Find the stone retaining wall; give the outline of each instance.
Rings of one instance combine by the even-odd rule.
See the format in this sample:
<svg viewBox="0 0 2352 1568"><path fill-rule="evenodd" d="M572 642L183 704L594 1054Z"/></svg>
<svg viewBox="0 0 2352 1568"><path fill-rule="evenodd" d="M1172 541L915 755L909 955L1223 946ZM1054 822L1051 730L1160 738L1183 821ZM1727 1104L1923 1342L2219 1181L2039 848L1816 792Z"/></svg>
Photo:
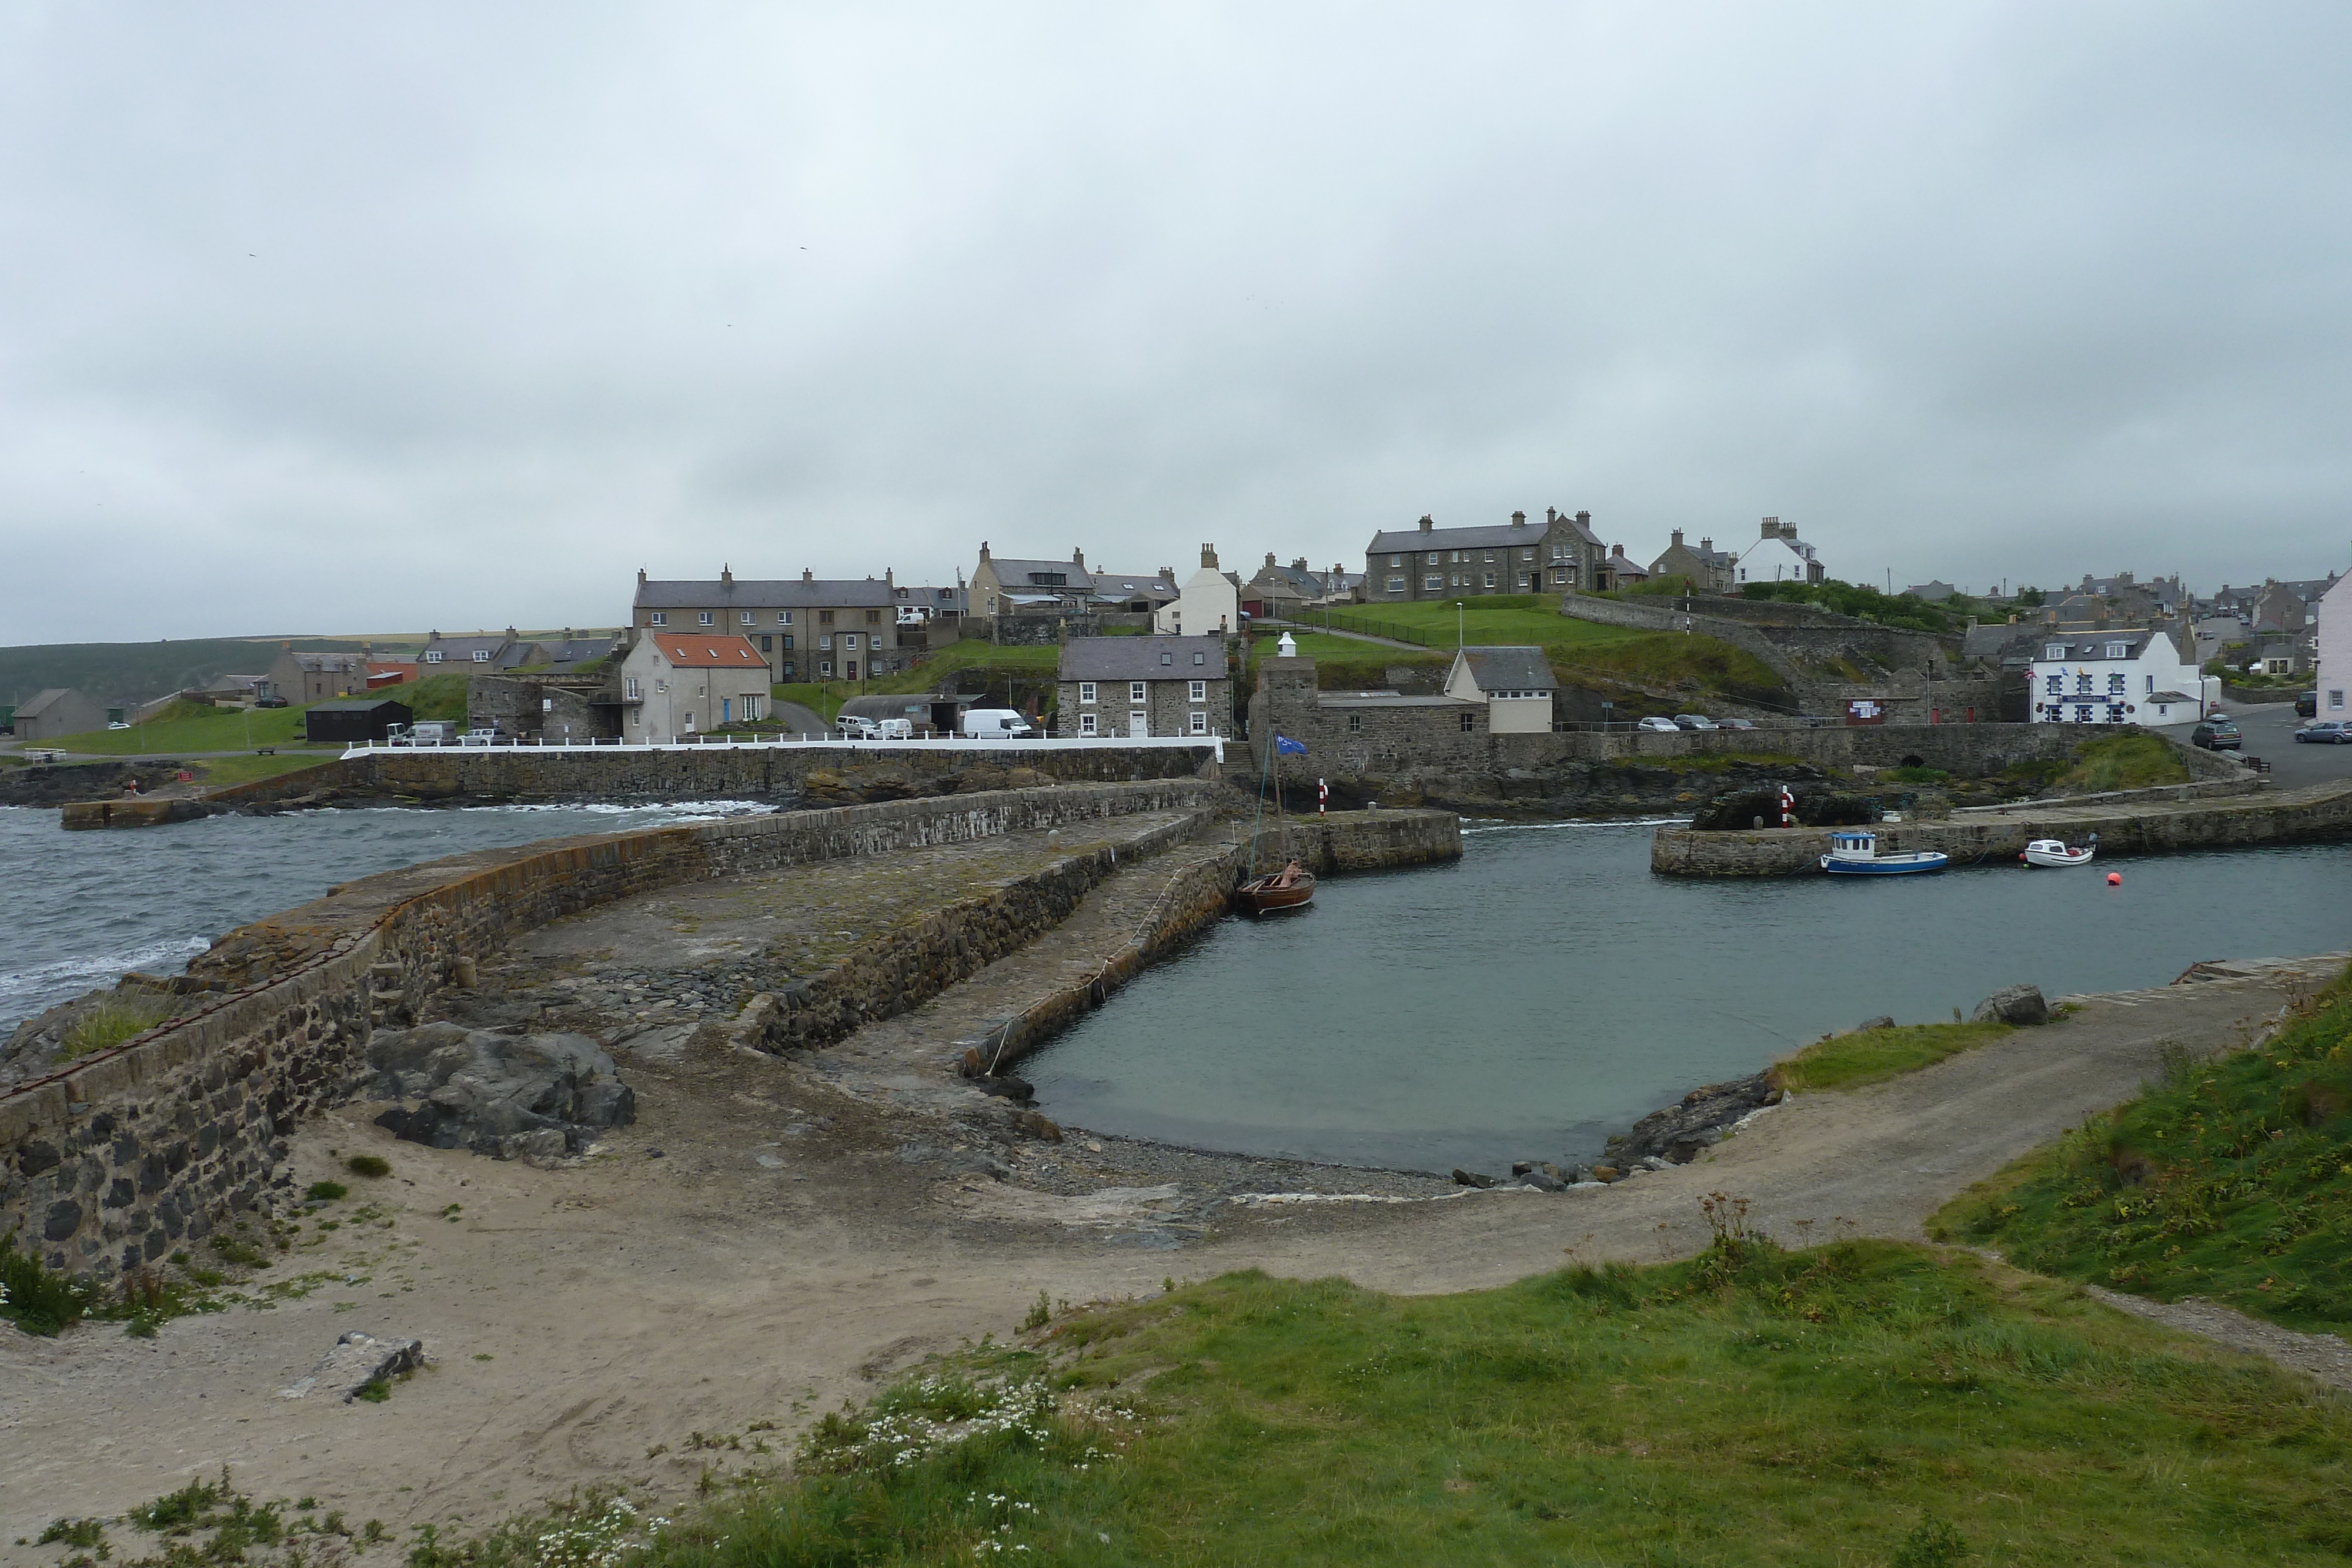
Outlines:
<svg viewBox="0 0 2352 1568"><path fill-rule="evenodd" d="M2019 809L2005 816L1977 812L1946 821L1882 824L1874 829L1881 853L1938 850L1958 863L2014 861L2029 841L2054 837L2079 843L2096 831L2101 858L2249 845L2327 841L2352 839L2352 784L2333 784L2306 789L2169 805ZM1819 874L1819 859L1831 847L1829 828L1711 832L1668 826L1654 835L1652 870L1659 874L1717 877Z"/></svg>
<svg viewBox="0 0 2352 1568"><path fill-rule="evenodd" d="M212 994L200 1008L123 1044L0 1096L0 1228L57 1268L99 1277L149 1262L250 1202L281 1161L293 1119L336 1102L352 1088L375 1023L404 1023L465 964L518 932L632 893L737 873L1214 803L1215 787L1190 779L1003 791L802 812L563 840L464 856L369 877L331 890L328 897L229 934L173 988Z"/></svg>

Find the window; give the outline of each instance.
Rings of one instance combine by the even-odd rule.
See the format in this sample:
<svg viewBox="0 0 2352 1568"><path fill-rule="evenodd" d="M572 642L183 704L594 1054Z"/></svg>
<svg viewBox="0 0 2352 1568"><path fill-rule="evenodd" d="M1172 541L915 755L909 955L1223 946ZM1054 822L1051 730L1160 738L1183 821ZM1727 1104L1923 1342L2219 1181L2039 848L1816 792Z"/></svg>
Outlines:
<svg viewBox="0 0 2352 1568"><path fill-rule="evenodd" d="M1360 733L1362 727L1362 716L1359 714L1349 714L1348 720L1348 728L1349 733Z"/></svg>
<svg viewBox="0 0 2352 1568"><path fill-rule="evenodd" d="M1529 574L1522 572L1517 574L1516 586L1523 590L1530 587Z"/></svg>
<svg viewBox="0 0 2352 1568"><path fill-rule="evenodd" d="M877 610L868 610L864 612L865 623L868 625L876 625L881 623L881 612Z"/></svg>
<svg viewBox="0 0 2352 1568"><path fill-rule="evenodd" d="M834 623L835 618L835 612L830 610L823 610L818 612L818 624L823 625L830 625Z"/></svg>
<svg viewBox="0 0 2352 1568"><path fill-rule="evenodd" d="M820 634L819 646L821 651L831 651L834 645L834 637L831 633Z"/></svg>
<svg viewBox="0 0 2352 1568"><path fill-rule="evenodd" d="M781 645L783 651L790 652L794 648L794 637L791 634L784 634L780 637Z"/></svg>
<svg viewBox="0 0 2352 1568"><path fill-rule="evenodd" d="M2053 697L2063 695L2063 674L2052 674L2046 679L2046 695Z"/></svg>
<svg viewBox="0 0 2352 1568"><path fill-rule="evenodd" d="M650 612L648 619L650 625L658 626L666 625L666 612L657 611Z"/></svg>
<svg viewBox="0 0 2352 1568"><path fill-rule="evenodd" d="M2156 689L2154 677L2151 674L2145 677L2146 684L2145 690L2148 695L2153 695Z"/></svg>
<svg viewBox="0 0 2352 1568"><path fill-rule="evenodd" d="M2076 722L2087 724L2091 722L2093 710L2089 705L2081 705L2076 707L2075 712Z"/></svg>
<svg viewBox="0 0 2352 1568"><path fill-rule="evenodd" d="M2063 643L2046 645L2044 656L2046 660L2054 661L2063 660L2066 655L2066 648Z"/></svg>
<svg viewBox="0 0 2352 1568"><path fill-rule="evenodd" d="M1160 664L1163 666L1173 665L1172 652L1167 651L1162 651L1160 655Z"/></svg>
<svg viewBox="0 0 2352 1568"><path fill-rule="evenodd" d="M2078 673L2076 688L2078 695L2089 695L2094 689L2094 678L2089 673Z"/></svg>
<svg viewBox="0 0 2352 1568"><path fill-rule="evenodd" d="M1444 586L1444 577L1439 574L1430 574L1425 576L1423 584L1425 591L1440 591Z"/></svg>
<svg viewBox="0 0 2352 1568"><path fill-rule="evenodd" d="M1522 549L1520 559L1523 562L1533 562L1536 558L1536 551L1531 548Z"/></svg>
<svg viewBox="0 0 2352 1568"><path fill-rule="evenodd" d="M858 646L858 640L859 634L855 632L850 632L842 634L842 647L847 651L855 651Z"/></svg>
<svg viewBox="0 0 2352 1568"><path fill-rule="evenodd" d="M825 678L831 678L835 673L834 662L828 659L820 662L819 665L821 675Z"/></svg>
<svg viewBox="0 0 2352 1568"><path fill-rule="evenodd" d="M761 649L762 653L773 653L773 634L762 634L760 639Z"/></svg>
<svg viewBox="0 0 2352 1568"><path fill-rule="evenodd" d="M625 682L625 699L630 701L639 701L642 697L640 679L635 676L628 676Z"/></svg>
<svg viewBox="0 0 2352 1568"><path fill-rule="evenodd" d="M1391 576L1387 579L1387 591L1392 592L1402 592L1405 591L1406 585L1406 580L1402 576Z"/></svg>
<svg viewBox="0 0 2352 1568"><path fill-rule="evenodd" d="M1433 565L1441 564L1442 559L1442 552L1432 551L1427 555L1427 564Z"/></svg>
<svg viewBox="0 0 2352 1568"><path fill-rule="evenodd" d="M2111 642L2105 644L2105 657L2113 659L2126 658L2129 656L2129 643L2122 642Z"/></svg>
<svg viewBox="0 0 2352 1568"><path fill-rule="evenodd" d="M428 651L424 657L424 662L435 664L443 662L443 653L438 651Z"/></svg>
<svg viewBox="0 0 2352 1568"><path fill-rule="evenodd" d="M1496 574L1491 571L1483 574L1483 587L1489 591L1496 587Z"/></svg>
<svg viewBox="0 0 2352 1568"><path fill-rule="evenodd" d="M1483 559L1486 562L1492 563L1496 559L1495 551L1489 549L1484 553Z"/></svg>
<svg viewBox="0 0 2352 1568"><path fill-rule="evenodd" d="M669 688L666 680L656 679L656 694L667 694Z"/></svg>
<svg viewBox="0 0 2352 1568"><path fill-rule="evenodd" d="M1079 701L1083 704L1093 704L1097 702L1097 684L1092 682L1080 682L1079 686Z"/></svg>
<svg viewBox="0 0 2352 1568"><path fill-rule="evenodd" d="M2346 692L2342 689L2329 689L2327 695L2327 706L2331 710L2343 709L2346 705Z"/></svg>
<svg viewBox="0 0 2352 1568"><path fill-rule="evenodd" d="M490 651L487 649L478 649L472 652L472 661L478 663L488 663L490 658Z"/></svg>
<svg viewBox="0 0 2352 1568"><path fill-rule="evenodd" d="M1080 715L1078 720L1078 733L1082 736L1093 736L1097 734L1097 716L1091 713Z"/></svg>
<svg viewBox="0 0 2352 1568"><path fill-rule="evenodd" d="M2113 723L2119 723L2123 721L2125 713L2124 704L2109 704L2107 710L2107 721Z"/></svg>
<svg viewBox="0 0 2352 1568"><path fill-rule="evenodd" d="M709 611L698 612L698 624L707 627L713 625L715 619L714 612Z"/></svg>
<svg viewBox="0 0 2352 1568"><path fill-rule="evenodd" d="M1131 705L1143 705L1147 700L1148 688L1146 683L1139 681L1130 682L1129 699Z"/></svg>
<svg viewBox="0 0 2352 1568"><path fill-rule="evenodd" d="M1206 686L1207 683L1202 679L1190 682L1189 700L1193 703L1202 703L1207 700Z"/></svg>
<svg viewBox="0 0 2352 1568"><path fill-rule="evenodd" d="M1189 716L1189 730L1192 735L1206 735L1208 727L1206 712L1193 712Z"/></svg>
<svg viewBox="0 0 2352 1568"><path fill-rule="evenodd" d="M1459 717L1459 727L1462 733L1475 733L1475 716L1469 713L1464 713Z"/></svg>
<svg viewBox="0 0 2352 1568"><path fill-rule="evenodd" d="M793 624L793 613L789 611L780 611L777 614L777 623L784 627Z"/></svg>
<svg viewBox="0 0 2352 1568"><path fill-rule="evenodd" d="M750 627L755 623L755 612L751 611L741 611L740 614L740 624Z"/></svg>
<svg viewBox="0 0 2352 1568"><path fill-rule="evenodd" d="M1204 653L1196 650L1192 654L1192 662L1196 667L1205 664L1205 657Z"/></svg>
<svg viewBox="0 0 2352 1568"><path fill-rule="evenodd" d="M761 700L757 695L745 695L740 699L743 718L747 721L758 721L761 716Z"/></svg>
<svg viewBox="0 0 2352 1568"><path fill-rule="evenodd" d="M794 678L797 673L796 662L790 660L785 660L782 665L782 674L784 679L789 681ZM786 639L786 646L790 647L790 639Z"/></svg>
<svg viewBox="0 0 2352 1568"><path fill-rule="evenodd" d="M1402 568L1404 563L1404 559L1402 555L1392 554L1389 559L1389 566L1392 569Z"/></svg>
<svg viewBox="0 0 2352 1568"><path fill-rule="evenodd" d="M2119 695L2125 693L2127 683L2126 675L2120 672L2113 672L2108 678L2108 690L2110 694Z"/></svg>

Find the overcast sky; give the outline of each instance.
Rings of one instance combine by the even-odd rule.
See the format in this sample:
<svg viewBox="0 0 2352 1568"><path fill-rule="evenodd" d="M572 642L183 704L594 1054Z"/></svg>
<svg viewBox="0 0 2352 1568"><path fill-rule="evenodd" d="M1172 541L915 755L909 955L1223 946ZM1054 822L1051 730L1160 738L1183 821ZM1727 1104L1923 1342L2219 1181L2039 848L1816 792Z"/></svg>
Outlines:
<svg viewBox="0 0 2352 1568"><path fill-rule="evenodd" d="M2193 587L2339 570L2352 558L2347 278L2352 6L2279 4L1218 5L215 5L58 4L0 5L0 643L620 622L635 574L953 578L987 538L998 552L1186 568L1203 540L1247 570L1266 551L1357 565L1374 529L1575 508L1645 561L1676 528L1744 548L1765 513L1796 521L1837 577L2045 583L2121 569L2188 574Z"/></svg>

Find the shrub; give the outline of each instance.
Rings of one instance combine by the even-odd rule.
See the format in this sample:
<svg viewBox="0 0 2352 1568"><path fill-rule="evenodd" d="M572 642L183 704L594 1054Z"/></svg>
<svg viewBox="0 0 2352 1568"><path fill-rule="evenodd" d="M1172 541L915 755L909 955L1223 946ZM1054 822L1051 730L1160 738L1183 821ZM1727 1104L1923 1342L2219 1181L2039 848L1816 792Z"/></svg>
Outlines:
<svg viewBox="0 0 2352 1568"><path fill-rule="evenodd" d="M17 1250L13 1234L0 1239L0 1316L36 1334L53 1338L67 1325L83 1317L92 1303L91 1290L67 1275L45 1270L35 1256Z"/></svg>
<svg viewBox="0 0 2352 1568"><path fill-rule="evenodd" d="M346 1167L352 1175L372 1179L380 1178L389 1176L391 1169L390 1162L380 1156L370 1155L353 1155L345 1162Z"/></svg>
<svg viewBox="0 0 2352 1568"><path fill-rule="evenodd" d="M341 1184L331 1181L323 1180L311 1184L307 1190L308 1199L320 1202L339 1200L348 1196L349 1189Z"/></svg>
<svg viewBox="0 0 2352 1568"><path fill-rule="evenodd" d="M58 1061L73 1060L110 1049L150 1030L172 1015L171 1005L155 998L120 994L105 998L76 1022L62 1039Z"/></svg>

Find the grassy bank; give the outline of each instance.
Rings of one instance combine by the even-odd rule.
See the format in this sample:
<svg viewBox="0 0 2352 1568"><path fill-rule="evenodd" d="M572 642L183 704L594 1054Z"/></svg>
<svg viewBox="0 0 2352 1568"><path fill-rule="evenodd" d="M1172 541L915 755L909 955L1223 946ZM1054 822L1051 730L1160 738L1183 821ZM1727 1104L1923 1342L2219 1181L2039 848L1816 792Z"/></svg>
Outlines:
<svg viewBox="0 0 2352 1568"><path fill-rule="evenodd" d="M76 754L110 756L236 751L259 747L294 746L303 743L302 708L239 710L209 708L200 705L175 703L152 721L121 730L100 730L63 737L44 746Z"/></svg>
<svg viewBox="0 0 2352 1568"><path fill-rule="evenodd" d="M1792 1255L1750 1235L1727 1203L1717 1246L1688 1264L1567 1270L1480 1293L1402 1299L1347 1285L1242 1274L1054 1321L1031 1351L982 1346L820 1423L797 1454L797 1479L742 1470L730 1496L724 1462L761 1444L752 1434L699 1435L719 1495L655 1534L639 1562L698 1568L1028 1560L1080 1563L2060 1564L2341 1562L2352 1528L2340 1506L2352 1445L2352 1410L2275 1372L2098 1307L2072 1288L1896 1243L1845 1242ZM548 1560L545 1542L644 1534L642 1517L600 1500L469 1541L434 1540L411 1555L413 1568L501 1568Z"/></svg>
<svg viewBox="0 0 2352 1568"><path fill-rule="evenodd" d="M1770 702L1781 700L1780 677L1755 655L1715 638L1610 627L1560 616L1548 601L1529 596L1490 596L1467 602L1462 632L1469 643L1542 646L1558 676L1573 685L1580 674L1604 683L1619 680L1659 688L1692 683L1705 689ZM1452 648L1456 637L1455 611L1451 601L1378 606L1330 612L1332 625L1376 633L1402 627L1430 639L1441 655ZM1361 649L1335 651L1334 657L1369 663L1369 653Z"/></svg>
<svg viewBox="0 0 2352 1568"><path fill-rule="evenodd" d="M2352 1334L2352 976L2308 1001L2271 1042L2212 1060L2173 1059L2161 1083L1966 1192L1933 1218L1930 1234L1997 1248L2021 1265L2168 1300L2200 1294L2292 1326Z"/></svg>
<svg viewBox="0 0 2352 1568"><path fill-rule="evenodd" d="M2110 790L2156 787L2190 781L2189 770L2176 750L2158 736L2142 734L2114 736L2090 741L2078 749L2070 767L2056 779L2060 788L2072 791L2090 793Z"/></svg>
<svg viewBox="0 0 2352 1568"><path fill-rule="evenodd" d="M2013 1026L1996 1022L1899 1026L1846 1032L1818 1041L1775 1063L1773 1082L1791 1092L1853 1090L1913 1071L2013 1032Z"/></svg>

